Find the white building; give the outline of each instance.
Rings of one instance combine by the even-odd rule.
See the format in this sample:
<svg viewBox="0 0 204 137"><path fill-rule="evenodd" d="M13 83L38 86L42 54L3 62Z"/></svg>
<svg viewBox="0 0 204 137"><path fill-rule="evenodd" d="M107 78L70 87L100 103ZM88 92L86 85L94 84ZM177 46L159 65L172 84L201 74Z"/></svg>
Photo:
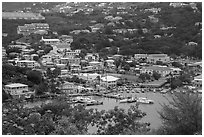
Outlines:
<svg viewBox="0 0 204 137"><path fill-rule="evenodd" d="M89 65L93 67L94 70L98 70L103 68L103 63L101 62L96 61L93 61L89 62Z"/></svg>
<svg viewBox="0 0 204 137"><path fill-rule="evenodd" d="M157 63L155 62L160 61L164 63L168 63L170 61L170 57L166 54L149 54L147 57L147 62L153 63Z"/></svg>
<svg viewBox="0 0 204 137"><path fill-rule="evenodd" d="M45 39L42 37L41 41L45 43L47 45L54 45L60 42L60 40L58 39Z"/></svg>
<svg viewBox="0 0 204 137"><path fill-rule="evenodd" d="M193 78L195 79L192 81L193 85L200 89L202 89L202 75L199 75Z"/></svg>
<svg viewBox="0 0 204 137"><path fill-rule="evenodd" d="M86 57L85 55L85 60L90 61L94 61L98 60L99 56L98 54L91 53L87 53Z"/></svg>
<svg viewBox="0 0 204 137"><path fill-rule="evenodd" d="M135 54L134 57L136 60L141 59L146 59L148 55L146 54Z"/></svg>
<svg viewBox="0 0 204 137"><path fill-rule="evenodd" d="M61 89L65 94L69 94L76 93L78 90L78 86L73 83L65 81L66 82L61 85Z"/></svg>
<svg viewBox="0 0 204 137"><path fill-rule="evenodd" d="M35 68L36 64L35 61L25 60L19 60L21 61L17 61L17 65L18 67L22 67Z"/></svg>
<svg viewBox="0 0 204 137"><path fill-rule="evenodd" d="M65 55L63 56L66 58L75 58L75 56L79 55L79 53L75 51L66 51Z"/></svg>
<svg viewBox="0 0 204 137"><path fill-rule="evenodd" d="M106 77L102 77L101 80L101 84L106 87L111 87L116 86L117 82L119 79L119 78L112 76L104 76Z"/></svg>
<svg viewBox="0 0 204 137"><path fill-rule="evenodd" d="M20 98L21 96L26 94L27 92L28 94L28 85L23 84L19 83L15 83L11 84L5 85L5 92L6 92L12 95L12 96L16 96Z"/></svg>
<svg viewBox="0 0 204 137"><path fill-rule="evenodd" d="M173 73L173 69L169 68L170 67L160 66L147 66L149 67L144 67L141 69L141 73L146 73L152 75L154 71L160 74L161 74L161 76L165 77L167 75L171 73Z"/></svg>

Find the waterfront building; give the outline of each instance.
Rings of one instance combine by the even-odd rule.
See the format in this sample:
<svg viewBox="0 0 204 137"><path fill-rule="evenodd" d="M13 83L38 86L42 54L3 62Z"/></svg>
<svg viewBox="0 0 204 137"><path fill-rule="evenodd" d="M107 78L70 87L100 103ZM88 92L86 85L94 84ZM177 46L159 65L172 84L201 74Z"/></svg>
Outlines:
<svg viewBox="0 0 204 137"><path fill-rule="evenodd" d="M170 67L156 65L154 66L143 67L140 72L143 73L147 73L151 75L152 75L154 71L160 74L161 74L161 76L165 77L167 75L173 72L173 69L169 68Z"/></svg>
<svg viewBox="0 0 204 137"><path fill-rule="evenodd" d="M65 81L61 86L62 93L63 92L66 94L74 93L77 92L77 85L76 85L73 83Z"/></svg>
<svg viewBox="0 0 204 137"><path fill-rule="evenodd" d="M11 95L15 98L19 98L23 95L26 95L28 92L28 85L23 84L19 83L13 83L11 84L5 85L5 92L10 94Z"/></svg>
<svg viewBox="0 0 204 137"><path fill-rule="evenodd" d="M101 85L102 85L106 87L113 87L117 85L117 80L118 82L119 78L112 76L105 76L101 78L101 83L100 81Z"/></svg>
<svg viewBox="0 0 204 137"><path fill-rule="evenodd" d="M19 60L21 61L17 61L17 66L22 67L35 68L36 64L35 61L25 60Z"/></svg>

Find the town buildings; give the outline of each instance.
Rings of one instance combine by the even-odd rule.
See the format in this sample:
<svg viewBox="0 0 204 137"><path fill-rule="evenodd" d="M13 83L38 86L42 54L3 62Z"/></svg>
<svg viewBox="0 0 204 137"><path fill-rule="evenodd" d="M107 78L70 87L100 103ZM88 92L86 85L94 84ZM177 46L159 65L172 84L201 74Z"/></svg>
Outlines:
<svg viewBox="0 0 204 137"><path fill-rule="evenodd" d="M36 62L35 61L25 60L19 60L21 61L17 61L17 66L22 67L35 68L36 66Z"/></svg>

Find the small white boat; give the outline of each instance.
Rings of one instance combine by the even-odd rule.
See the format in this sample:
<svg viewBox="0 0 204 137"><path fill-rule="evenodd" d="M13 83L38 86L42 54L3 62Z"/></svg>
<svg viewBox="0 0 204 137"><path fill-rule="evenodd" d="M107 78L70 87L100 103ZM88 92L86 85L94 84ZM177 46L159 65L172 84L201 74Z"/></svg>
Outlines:
<svg viewBox="0 0 204 137"><path fill-rule="evenodd" d="M147 104L153 104L155 102L152 100L148 99L144 97L139 97L137 100L138 103Z"/></svg>
<svg viewBox="0 0 204 137"><path fill-rule="evenodd" d="M128 98L124 99L123 99L118 102L122 103L132 103L137 101L137 99L133 97Z"/></svg>

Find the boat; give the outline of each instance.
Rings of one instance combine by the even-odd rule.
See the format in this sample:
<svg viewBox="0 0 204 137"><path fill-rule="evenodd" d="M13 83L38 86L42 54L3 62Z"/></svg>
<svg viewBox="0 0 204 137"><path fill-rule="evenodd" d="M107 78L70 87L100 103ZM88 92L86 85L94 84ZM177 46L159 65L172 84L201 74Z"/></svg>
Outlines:
<svg viewBox="0 0 204 137"><path fill-rule="evenodd" d="M144 97L139 97L137 100L138 103L147 104L153 104L155 102L152 100L148 99Z"/></svg>
<svg viewBox="0 0 204 137"><path fill-rule="evenodd" d="M168 92L168 90L166 89L161 90L163 91L159 91L164 94Z"/></svg>
<svg viewBox="0 0 204 137"><path fill-rule="evenodd" d="M133 97L130 97L132 98L128 98L122 99L118 102L123 103L132 103L137 101L138 100Z"/></svg>
<svg viewBox="0 0 204 137"><path fill-rule="evenodd" d="M98 105L102 105L104 103L102 101L90 100L85 103L87 106Z"/></svg>
<svg viewBox="0 0 204 137"><path fill-rule="evenodd" d="M92 100L90 98L86 97L77 97L73 99L73 102L78 103L87 103L85 102Z"/></svg>

